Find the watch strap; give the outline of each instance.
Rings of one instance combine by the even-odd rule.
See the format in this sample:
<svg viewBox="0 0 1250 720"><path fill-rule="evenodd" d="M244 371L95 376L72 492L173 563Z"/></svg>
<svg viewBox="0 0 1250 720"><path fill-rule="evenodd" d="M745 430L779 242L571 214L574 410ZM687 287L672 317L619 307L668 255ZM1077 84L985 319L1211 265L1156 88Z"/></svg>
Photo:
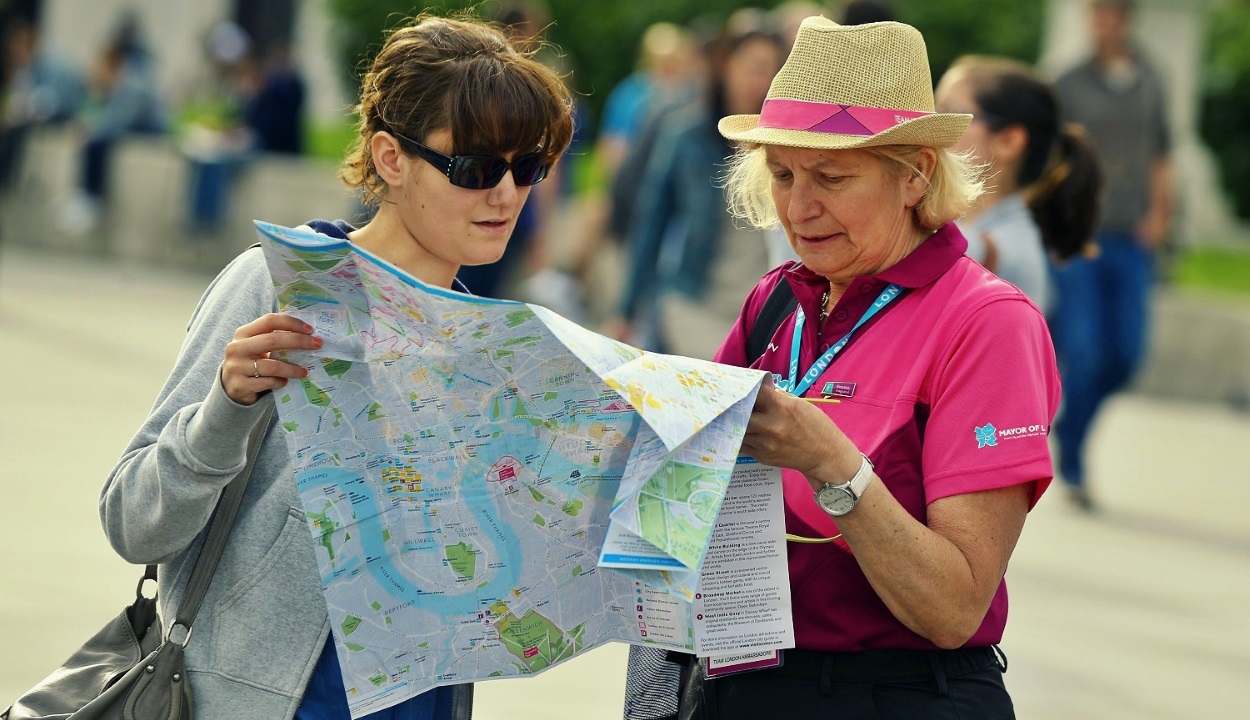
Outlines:
<svg viewBox="0 0 1250 720"><path fill-rule="evenodd" d="M859 469L847 484L850 490L858 501L873 478L874 466L870 459L865 455L861 453L862 461Z"/></svg>

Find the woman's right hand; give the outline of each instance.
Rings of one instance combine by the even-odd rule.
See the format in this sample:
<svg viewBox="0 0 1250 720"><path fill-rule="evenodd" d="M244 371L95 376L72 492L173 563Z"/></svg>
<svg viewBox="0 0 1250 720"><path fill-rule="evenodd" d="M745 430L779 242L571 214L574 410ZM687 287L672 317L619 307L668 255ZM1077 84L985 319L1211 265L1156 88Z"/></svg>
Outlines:
<svg viewBox="0 0 1250 720"><path fill-rule="evenodd" d="M312 350L320 348L324 341L312 335L313 328L302 321L288 315L270 313L242 326L235 331L232 341L227 344L220 374L223 388L233 401L242 405L253 405L264 392L284 387L290 378L304 378L308 373L303 367L270 356L273 352L286 350Z"/></svg>
<svg viewBox="0 0 1250 720"><path fill-rule="evenodd" d="M805 476L816 491L826 482L837 484L850 480L859 469L862 458L856 446L828 416L813 403L782 390L769 383L759 389L740 450L763 464L795 469Z"/></svg>

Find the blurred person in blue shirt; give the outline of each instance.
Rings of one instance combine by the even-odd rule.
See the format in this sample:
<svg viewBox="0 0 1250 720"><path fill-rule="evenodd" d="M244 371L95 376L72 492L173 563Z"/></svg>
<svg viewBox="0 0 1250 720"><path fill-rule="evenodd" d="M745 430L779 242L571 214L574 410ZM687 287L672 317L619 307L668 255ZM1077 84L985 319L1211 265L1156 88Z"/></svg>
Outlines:
<svg viewBox="0 0 1250 720"><path fill-rule="evenodd" d="M637 211L628 238L629 268L616 319L608 331L615 336L674 353L709 358L739 314L742 299L757 278L768 270L769 252L764 232L737 226L729 214L720 178L733 148L716 129L716 121L724 115L757 113L786 54L780 36L762 26L735 33L728 32L717 41L712 55L708 98L665 117L638 189ZM652 298L659 299L659 340L635 337L641 308Z"/></svg>
<svg viewBox="0 0 1250 720"><path fill-rule="evenodd" d="M36 25L23 18L14 18L4 31L5 71L1 84L6 91L0 102L0 190L10 187L20 164L27 135L35 126L62 124L75 118L81 109L85 88L83 78L74 68L56 54L41 46Z"/></svg>
<svg viewBox="0 0 1250 720"><path fill-rule="evenodd" d="M602 182L602 191L583 193L578 200L577 216L579 220L568 263L569 275L575 288L580 289L594 284L593 274L610 242L619 244L628 235L643 170L656 136L656 130L663 116L692 102L701 90L703 58L693 34L684 28L665 21L648 26L641 37L636 70L613 87L606 100L594 149L595 176Z"/></svg>
<svg viewBox="0 0 1250 720"><path fill-rule="evenodd" d="M86 137L80 156L80 174L78 192L66 207L61 229L72 234L82 234L94 230L109 193L110 158L117 139L129 134L159 134L166 131L168 123L167 114L159 94L155 60L147 44L138 16L131 12L124 14L92 73L90 81L90 98L84 119Z"/></svg>

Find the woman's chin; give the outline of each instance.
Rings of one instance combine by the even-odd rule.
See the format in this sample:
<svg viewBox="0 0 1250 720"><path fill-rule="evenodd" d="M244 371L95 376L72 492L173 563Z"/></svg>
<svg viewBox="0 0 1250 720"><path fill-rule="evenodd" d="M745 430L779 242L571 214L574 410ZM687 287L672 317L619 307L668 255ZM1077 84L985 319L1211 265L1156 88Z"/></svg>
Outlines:
<svg viewBox="0 0 1250 720"><path fill-rule="evenodd" d="M796 253L806 266L810 268L829 265L835 261L832 250L834 245L827 241L822 243L799 243L795 249Z"/></svg>
<svg viewBox="0 0 1250 720"><path fill-rule="evenodd" d="M479 242L471 247L465 248L464 256L460 265L465 266L475 266L488 265L499 261L503 256L507 247L508 239L502 239Z"/></svg>

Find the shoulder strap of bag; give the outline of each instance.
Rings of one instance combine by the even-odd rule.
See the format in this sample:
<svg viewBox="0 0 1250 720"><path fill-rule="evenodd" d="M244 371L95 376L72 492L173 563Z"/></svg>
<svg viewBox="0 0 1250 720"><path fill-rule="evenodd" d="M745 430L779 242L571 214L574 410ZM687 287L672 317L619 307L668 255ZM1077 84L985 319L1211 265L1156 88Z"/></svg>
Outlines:
<svg viewBox="0 0 1250 720"><path fill-rule="evenodd" d="M274 411L271 393L260 401L269 403L262 417L249 435L246 465L229 483L223 491L217 507L210 521L208 533L192 571L174 623L170 627L170 639L185 645L191 627L218 564L255 464ZM185 632L179 637L175 638L175 632L180 625Z"/></svg>
<svg viewBox="0 0 1250 720"><path fill-rule="evenodd" d="M797 307L797 301L789 282L784 278L779 278L752 325L747 340L747 360L752 363L763 355L773 335L783 322Z"/></svg>

